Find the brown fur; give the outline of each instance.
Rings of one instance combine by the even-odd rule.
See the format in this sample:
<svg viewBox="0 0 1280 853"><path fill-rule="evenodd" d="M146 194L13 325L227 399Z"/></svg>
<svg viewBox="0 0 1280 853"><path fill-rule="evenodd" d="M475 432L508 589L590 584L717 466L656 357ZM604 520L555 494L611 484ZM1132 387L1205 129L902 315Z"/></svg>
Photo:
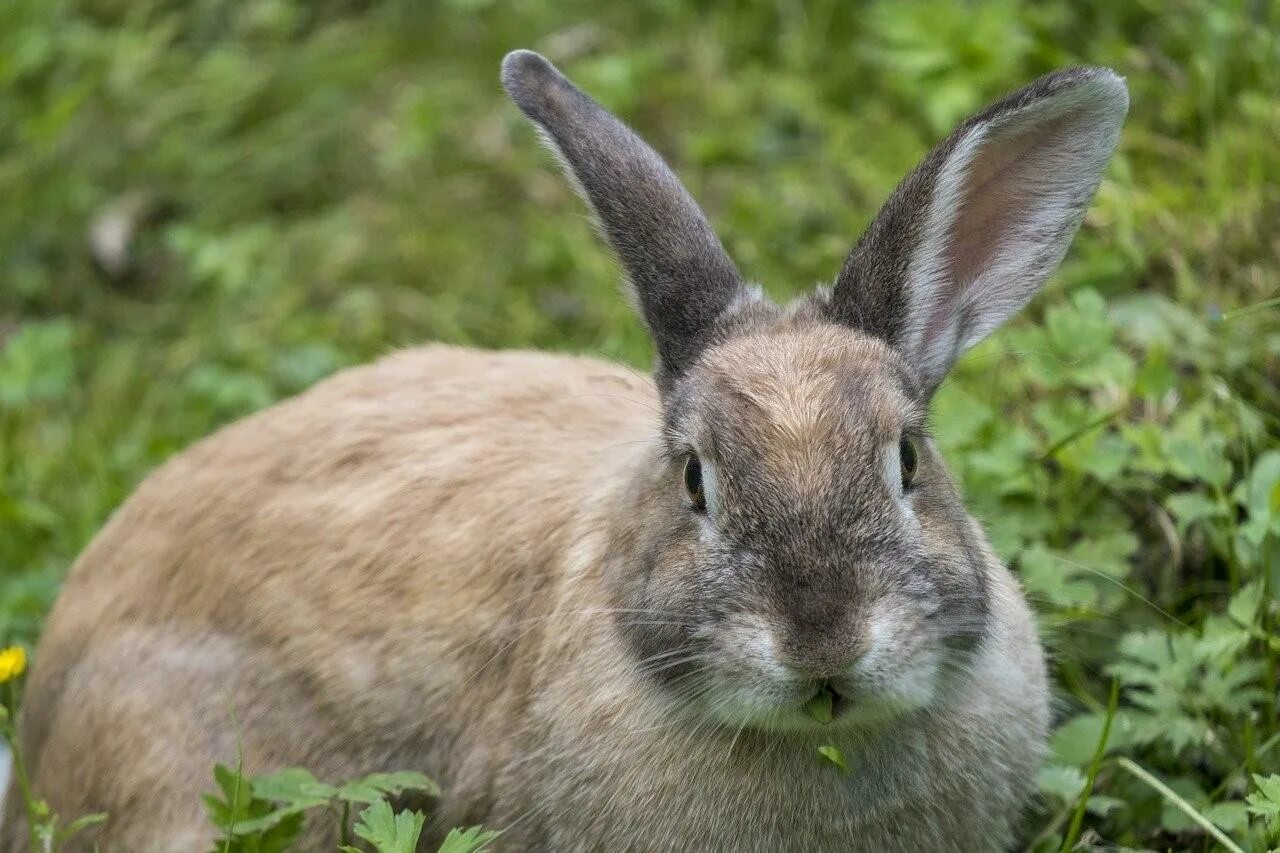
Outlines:
<svg viewBox="0 0 1280 853"><path fill-rule="evenodd" d="M420 769L444 786L425 845L451 825L480 823L504 831L499 846L512 850L997 850L1010 844L1043 748L1048 705L1042 651L1020 590L964 509L924 422L930 394L957 354L1025 302L1064 251L1113 147L1128 98L1119 77L1095 68L1051 74L965 123L907 178L853 252L834 288L780 309L743 284L702 214L658 155L539 56L517 51L503 63L503 84L564 157L628 272L657 348L656 382L616 365L575 357L423 347L347 372L203 441L150 475L76 562L48 621L27 688L22 727L34 785L61 815L106 811L110 821L90 836L108 850L192 850L213 837L198 795L212 788L211 765L243 757L249 774L300 764L333 781L377 770ZM836 719L824 727L803 713L813 696L831 696ZM847 776L817 756L819 745L836 744L852 769ZM18 846L23 830L12 793L5 830ZM307 847L330 845L334 828L318 819ZM986 229L966 216L1001 209Z"/></svg>
<svg viewBox="0 0 1280 853"><path fill-rule="evenodd" d="M654 687L637 673L608 615L613 602L604 573L637 522L631 507L661 500L670 483L649 473L660 424L652 383L620 368L584 359L428 347L339 375L305 394L225 430L159 469L120 510L77 563L49 621L29 686L25 722L35 785L63 815L102 810L112 817L99 837L105 849L192 849L210 837L198 795L210 787L212 762L234 763L238 739L250 772L301 764L332 780L378 769L418 768L445 786L438 825L479 822L508 829L508 849L595 847L610 839L639 850L739 843L777 850L801 840L834 844L852 827L883 850L898 836L899 811L930 816L935 849L986 846L993 811L1027 784L1044 722L1041 664L1027 614L1004 570L989 566L1008 638L994 641L992 661L1026 698L1004 697L975 680L962 711L902 724L933 766L919 778L896 780L898 806L872 814L848 809L855 790L813 758L814 734L792 740L708 725L654 697ZM852 733L845 745L858 779L907 762ZM980 762L1016 770L1015 790L1002 795ZM872 343L852 340L847 347L855 358ZM993 824L1006 839L1010 813Z"/></svg>

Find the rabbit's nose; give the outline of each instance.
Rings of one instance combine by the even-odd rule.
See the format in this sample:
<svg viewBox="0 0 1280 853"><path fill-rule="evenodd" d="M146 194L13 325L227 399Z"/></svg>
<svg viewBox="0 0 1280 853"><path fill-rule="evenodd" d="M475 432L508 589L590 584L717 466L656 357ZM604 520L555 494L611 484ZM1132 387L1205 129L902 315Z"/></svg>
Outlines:
<svg viewBox="0 0 1280 853"><path fill-rule="evenodd" d="M871 645L869 632L841 630L828 633L808 632L802 637L792 637L779 644L778 655L780 663L795 675L808 679L840 683L867 652Z"/></svg>

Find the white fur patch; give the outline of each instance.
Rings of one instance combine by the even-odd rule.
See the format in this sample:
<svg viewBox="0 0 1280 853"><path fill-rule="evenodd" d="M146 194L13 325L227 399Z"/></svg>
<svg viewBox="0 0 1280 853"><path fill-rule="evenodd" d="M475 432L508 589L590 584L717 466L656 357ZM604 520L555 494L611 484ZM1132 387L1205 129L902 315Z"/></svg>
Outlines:
<svg viewBox="0 0 1280 853"><path fill-rule="evenodd" d="M915 364L922 375L931 377L943 375L958 353L957 330L954 326L947 328L942 336L927 341L930 321L939 311L948 310L946 291L952 286L946 262L946 255L961 207L965 175L986 132L986 126L977 126L959 141L938 176L922 237L911 256L907 272L909 311L909 324L904 350L915 357Z"/></svg>

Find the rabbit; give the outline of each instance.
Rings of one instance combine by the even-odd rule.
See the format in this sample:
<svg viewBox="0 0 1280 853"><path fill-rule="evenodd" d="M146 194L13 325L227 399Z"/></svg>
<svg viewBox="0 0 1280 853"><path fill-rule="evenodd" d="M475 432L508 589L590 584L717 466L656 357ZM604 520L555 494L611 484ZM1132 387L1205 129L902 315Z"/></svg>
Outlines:
<svg viewBox="0 0 1280 853"><path fill-rule="evenodd" d="M656 350L652 378L595 358L424 345L345 372L206 438L147 477L74 564L39 643L22 713L32 786L62 814L109 813L94 839L106 850L199 850L214 838L199 796L212 788L211 765L242 757L248 774L299 765L331 781L379 770L419 769L443 786L422 844L436 844L449 826L481 824L501 831L496 850L1001 850L1016 840L1045 747L1049 697L1042 644L1020 587L965 509L927 426L929 400L959 356L1029 301L1062 259L1098 187L1129 105L1125 81L1106 68L1075 68L1053 72L961 123L893 192L829 286L778 306L740 275L696 204L660 156L538 54L516 50L502 61L501 83L562 161L620 262ZM318 849L332 827L319 822L307 843ZM11 794L9 832L22 834Z"/></svg>

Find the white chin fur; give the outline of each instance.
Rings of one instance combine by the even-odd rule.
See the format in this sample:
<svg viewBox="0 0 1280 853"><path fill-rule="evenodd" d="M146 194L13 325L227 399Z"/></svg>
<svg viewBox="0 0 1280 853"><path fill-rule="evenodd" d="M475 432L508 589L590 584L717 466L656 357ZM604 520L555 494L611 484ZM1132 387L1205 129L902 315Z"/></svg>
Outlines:
<svg viewBox="0 0 1280 853"><path fill-rule="evenodd" d="M726 657L723 667L709 676L713 681L702 703L704 712L727 725L786 731L811 731L815 723L803 712L804 692L810 687L779 661L772 632L762 618L742 615L720 635L720 653ZM931 648L912 647L894 634L894 614L883 607L876 607L871 626L872 646L846 676L862 699L846 708L832 725L853 728L876 724L934 704L939 698L938 682L941 665L941 653Z"/></svg>

